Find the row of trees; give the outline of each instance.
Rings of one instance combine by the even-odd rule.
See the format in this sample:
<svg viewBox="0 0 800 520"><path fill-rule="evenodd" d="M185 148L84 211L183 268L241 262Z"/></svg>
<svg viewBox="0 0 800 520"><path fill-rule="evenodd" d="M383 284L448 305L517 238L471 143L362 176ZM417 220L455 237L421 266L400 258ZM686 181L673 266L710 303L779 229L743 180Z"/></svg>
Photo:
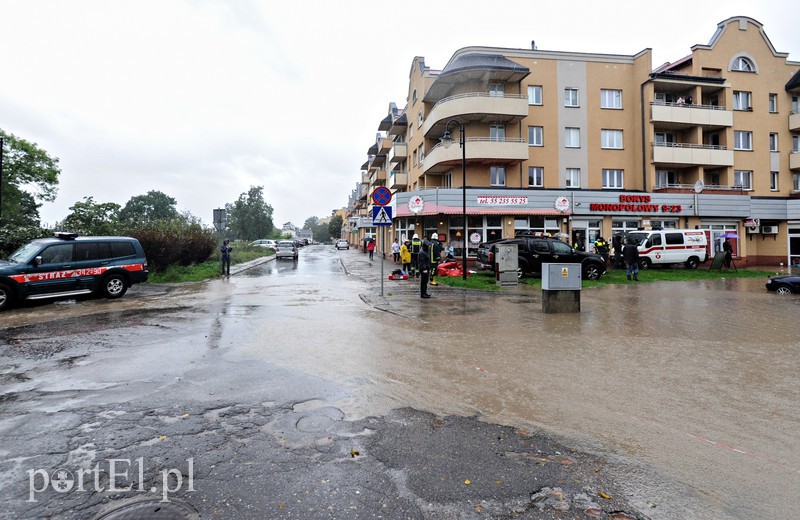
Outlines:
<svg viewBox="0 0 800 520"><path fill-rule="evenodd" d="M185 265L205 260L216 251L217 236L215 230L203 225L200 219L187 212L179 213L175 199L160 191L152 190L145 194L134 196L123 206L110 202L97 202L90 195L72 205L69 214L54 226L56 230L72 231L84 235L127 235L136 237L141 241L153 268L158 269L177 263ZM0 129L0 138L2 142L0 190L0 252L5 256L31 239L50 235L53 230L41 229L39 210L43 202L53 201L56 196L60 173L59 161L34 144ZM226 238L246 241L279 236L273 222L273 208L264 199L264 186L251 186L247 192L241 194L237 200L225 205L228 217L224 234ZM315 240L322 242L341 235L342 217L336 216L327 224L320 224L317 216L307 219L304 228L311 229Z"/></svg>

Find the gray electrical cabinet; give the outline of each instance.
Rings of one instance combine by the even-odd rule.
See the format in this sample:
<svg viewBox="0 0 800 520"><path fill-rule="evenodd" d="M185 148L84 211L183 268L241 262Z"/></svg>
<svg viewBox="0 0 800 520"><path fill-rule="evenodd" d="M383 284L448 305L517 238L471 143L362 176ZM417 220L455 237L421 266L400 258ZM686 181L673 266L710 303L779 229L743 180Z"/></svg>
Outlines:
<svg viewBox="0 0 800 520"><path fill-rule="evenodd" d="M582 264L547 263L542 263L542 308L544 313L580 313L580 299L582 276Z"/></svg>
<svg viewBox="0 0 800 520"><path fill-rule="evenodd" d="M582 274L582 268L581 264L545 263L542 266L542 289L547 290L581 290Z"/></svg>
<svg viewBox="0 0 800 520"><path fill-rule="evenodd" d="M514 286L518 284L518 269L519 265L518 258L518 248L516 244L497 244L495 248L496 284L503 286Z"/></svg>

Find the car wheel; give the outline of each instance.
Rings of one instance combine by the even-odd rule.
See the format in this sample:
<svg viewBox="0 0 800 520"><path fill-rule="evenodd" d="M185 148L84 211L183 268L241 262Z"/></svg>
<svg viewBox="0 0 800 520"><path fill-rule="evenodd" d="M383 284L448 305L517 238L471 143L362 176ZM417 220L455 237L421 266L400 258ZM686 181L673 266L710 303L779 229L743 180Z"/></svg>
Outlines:
<svg viewBox="0 0 800 520"><path fill-rule="evenodd" d="M779 294L783 295L792 294L793 292L791 288L787 286L780 286L776 289L776 293Z"/></svg>
<svg viewBox="0 0 800 520"><path fill-rule="evenodd" d="M640 258L639 266L641 270L646 270L650 268L652 264L652 262L647 258L642 258L641 260Z"/></svg>
<svg viewBox="0 0 800 520"><path fill-rule="evenodd" d="M689 258L685 264L686 268L691 269L697 269L699 265L699 259L695 257L691 257L693 258Z"/></svg>
<svg viewBox="0 0 800 520"><path fill-rule="evenodd" d="M103 293L107 299L116 299L121 297L127 292L127 287L124 277L118 274L113 274L106 277L103 282Z"/></svg>
<svg viewBox="0 0 800 520"><path fill-rule="evenodd" d="M583 277L584 279L593 280L598 280L601 275L601 271L598 265L591 264L584 267Z"/></svg>
<svg viewBox="0 0 800 520"><path fill-rule="evenodd" d="M4 284L0 284L0 310L4 310L9 307L10 307L13 301L13 292L8 286Z"/></svg>

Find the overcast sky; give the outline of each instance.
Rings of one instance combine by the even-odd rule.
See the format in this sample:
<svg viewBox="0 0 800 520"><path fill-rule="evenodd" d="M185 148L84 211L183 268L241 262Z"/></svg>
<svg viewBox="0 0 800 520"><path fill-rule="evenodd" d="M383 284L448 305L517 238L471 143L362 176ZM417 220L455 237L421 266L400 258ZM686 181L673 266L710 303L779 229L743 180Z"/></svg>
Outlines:
<svg viewBox="0 0 800 520"><path fill-rule="evenodd" d="M213 209L235 200L252 185L264 185L265 200L273 206L275 225L290 221L300 227L309 216L324 217L345 205L391 101L403 108L412 58L422 56L430 68L441 69L458 48L475 45L528 48L534 39L539 49L632 55L652 47L654 67L689 54L691 45L708 43L719 22L733 16L746 15L762 23L775 48L800 62L799 7L797 0L703 2L674 0L660 3L582 1L402 1L142 0L0 0L0 128L39 145L59 160L62 170L58 199L41 207L42 221L51 224L66 217L72 204L90 195L98 202L125 203L133 196L157 189L175 198L181 211L187 210L210 224Z"/></svg>

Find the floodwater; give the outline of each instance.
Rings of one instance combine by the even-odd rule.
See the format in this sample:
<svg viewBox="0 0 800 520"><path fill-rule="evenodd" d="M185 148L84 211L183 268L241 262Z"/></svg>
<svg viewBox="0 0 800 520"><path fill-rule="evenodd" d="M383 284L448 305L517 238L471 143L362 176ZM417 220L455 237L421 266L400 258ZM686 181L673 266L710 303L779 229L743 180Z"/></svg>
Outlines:
<svg viewBox="0 0 800 520"><path fill-rule="evenodd" d="M230 278L176 289L167 294L135 292L114 303L115 309L164 308L165 327L174 331L176 352L218 353L229 366L276 368L296 374L296 383L314 398L343 410L350 420L409 406L439 414L477 415L484 421L546 431L575 445L611 458L625 470L618 479L629 484L632 503L654 519L771 519L795 517L800 493L800 423L798 377L800 365L800 298L767 293L763 278L700 283L637 283L582 290L580 314L543 314L537 290L519 287L498 296L432 287L433 300L420 300L416 281L384 281L384 296L380 294L381 268L356 251L337 251L327 245L302 249L299 261L273 261ZM4 326L23 321L35 311L23 308L4 315ZM56 317L77 312L68 304L40 309ZM79 312L105 307L109 302L93 301L72 305ZM252 389L271 385L268 370ZM228 377L237 380L235 367Z"/></svg>
<svg viewBox="0 0 800 520"><path fill-rule="evenodd" d="M542 314L540 295L531 289L515 291L507 296L465 294L433 288L434 299L421 301L414 282L385 282L386 313L364 305L355 293L378 296L378 265L369 266L356 251L339 252L354 276L338 276L329 251L306 251L296 266L269 265L266 279L279 275L275 286L263 287L267 295L280 288L266 323L281 323L275 334L292 331L292 345L255 339L242 347L241 353L286 365L348 387L350 392L331 403L353 417L382 413L391 408L408 405L442 414L478 415L485 421L542 429L626 462L640 507L654 518L784 518L794 516L800 494L800 423L798 377L800 350L800 298L773 295L764 289L765 278L699 283L642 283L583 290L581 314ZM280 276L290 281L289 293ZM260 290L250 294L260 300Z"/></svg>

